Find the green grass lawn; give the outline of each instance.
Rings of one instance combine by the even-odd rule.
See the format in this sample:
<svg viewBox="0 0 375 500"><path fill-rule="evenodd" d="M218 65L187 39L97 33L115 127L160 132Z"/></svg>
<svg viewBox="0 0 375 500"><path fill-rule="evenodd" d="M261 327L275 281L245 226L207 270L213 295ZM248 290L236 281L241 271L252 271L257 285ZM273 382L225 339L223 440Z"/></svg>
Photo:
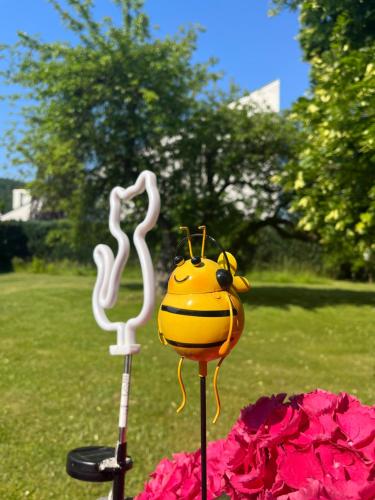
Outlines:
<svg viewBox="0 0 375 500"><path fill-rule="evenodd" d="M49 498L75 500L94 499L108 492L109 485L91 485L73 480L65 474L65 455L70 448L92 444L114 445L117 437L118 402L123 359L109 356L108 345L115 342L115 334L102 332L95 324L91 311L93 277L37 275L16 273L0 276L0 498L8 500L26 498L41 500ZM246 324L242 339L223 365L219 382L223 411L218 423L208 425L209 440L226 435L242 407L263 395L285 392L291 395L319 387L335 392L347 391L359 397L364 403L373 404L375 399L374 355L375 339L375 286L324 281L317 285L255 282L246 299ZM134 358L128 433L129 452L135 460L134 468L127 476L128 494L136 494L161 458L182 450L192 450L199 447L199 384L196 365L190 362L185 363L184 377L188 395L188 406L178 417L175 412L180 396L175 374L178 359L175 353L159 344L154 321L137 334L143 351ZM113 318L124 319L138 313L142 292L139 282L134 276L122 286L119 306L112 313ZM214 364L210 365L209 377L208 414L211 419L215 412L211 382Z"/></svg>

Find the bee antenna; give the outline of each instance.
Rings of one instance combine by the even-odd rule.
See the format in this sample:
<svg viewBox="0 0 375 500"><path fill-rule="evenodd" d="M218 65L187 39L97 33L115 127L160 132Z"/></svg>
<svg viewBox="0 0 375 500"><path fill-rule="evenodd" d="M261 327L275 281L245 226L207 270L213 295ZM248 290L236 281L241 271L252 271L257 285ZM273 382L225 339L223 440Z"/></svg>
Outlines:
<svg viewBox="0 0 375 500"><path fill-rule="evenodd" d="M186 231L187 234L188 244L190 256L192 258L194 257L192 249L191 238L189 227L185 226L181 226L179 229L183 231Z"/></svg>
<svg viewBox="0 0 375 500"><path fill-rule="evenodd" d="M202 260L204 258L204 254L205 246L206 236L207 230L205 225L202 225L197 228L203 230L202 242L201 255Z"/></svg>

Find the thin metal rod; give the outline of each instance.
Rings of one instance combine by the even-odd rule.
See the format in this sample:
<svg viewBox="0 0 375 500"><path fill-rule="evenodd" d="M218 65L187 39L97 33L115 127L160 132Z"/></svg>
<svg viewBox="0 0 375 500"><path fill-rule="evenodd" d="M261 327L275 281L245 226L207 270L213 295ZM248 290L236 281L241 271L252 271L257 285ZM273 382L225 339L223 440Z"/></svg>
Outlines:
<svg viewBox="0 0 375 500"><path fill-rule="evenodd" d="M124 500L125 494L125 479L126 467L127 445L126 439L127 423L130 388L130 383L132 360L132 355L126 355L124 362L124 369L122 379L119 419L119 435L116 452L116 456L117 462L120 467L114 479L112 496L113 500Z"/></svg>
<svg viewBox="0 0 375 500"><path fill-rule="evenodd" d="M201 487L202 493L201 500L207 500L207 456L206 449L207 451L206 432L206 376L200 376L200 395L201 417Z"/></svg>

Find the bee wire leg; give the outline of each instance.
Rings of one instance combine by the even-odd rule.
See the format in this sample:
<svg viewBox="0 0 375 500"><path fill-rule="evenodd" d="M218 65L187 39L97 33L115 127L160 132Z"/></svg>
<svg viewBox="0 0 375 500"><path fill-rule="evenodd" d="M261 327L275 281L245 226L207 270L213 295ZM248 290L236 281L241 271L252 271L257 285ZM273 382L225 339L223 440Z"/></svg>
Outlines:
<svg viewBox="0 0 375 500"><path fill-rule="evenodd" d="M224 356L227 354L230 347L230 343L232 335L233 327L233 307L228 293L226 293L225 296L228 304L230 315L230 321L227 338L226 340L220 348L219 353L219 355Z"/></svg>
<svg viewBox="0 0 375 500"><path fill-rule="evenodd" d="M221 404L217 385L217 381L219 372L221 365L225 358L225 356L220 359L220 360L218 364L215 369L213 381L214 392L216 401L216 413L213 422L215 424L220 414L221 410Z"/></svg>
<svg viewBox="0 0 375 500"><path fill-rule="evenodd" d="M182 400L180 405L176 411L178 413L182 411L185 406L186 402L186 392L182 377L182 367L184 359L184 357L181 357L178 366L178 372L177 370L178 379L182 395Z"/></svg>

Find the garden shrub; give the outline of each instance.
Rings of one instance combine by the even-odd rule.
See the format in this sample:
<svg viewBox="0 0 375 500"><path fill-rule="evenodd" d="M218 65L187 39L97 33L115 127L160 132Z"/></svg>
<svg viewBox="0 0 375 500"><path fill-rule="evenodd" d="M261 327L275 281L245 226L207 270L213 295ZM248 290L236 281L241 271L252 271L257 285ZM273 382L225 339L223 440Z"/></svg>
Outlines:
<svg viewBox="0 0 375 500"><path fill-rule="evenodd" d="M0 222L0 272L7 272L13 269L12 261L15 257L17 262L20 266L19 259L29 260L33 257L38 259L47 261L74 258L74 253L70 245L65 241L56 241L50 242L48 237L51 232L68 224L64 221L41 221L36 220L24 222L16 221Z"/></svg>
<svg viewBox="0 0 375 500"><path fill-rule="evenodd" d="M265 227L257 233L254 244L255 248L249 267L260 270L271 269L297 271L309 272L317 274L324 272L324 265L322 249L318 243L293 239L287 239L280 236L274 228L269 227Z"/></svg>
<svg viewBox="0 0 375 500"><path fill-rule="evenodd" d="M17 222L2 222L0 225L0 272L6 272L12 270L12 258L17 257L25 259L31 256L31 254L28 245L28 239L24 229L23 225Z"/></svg>

